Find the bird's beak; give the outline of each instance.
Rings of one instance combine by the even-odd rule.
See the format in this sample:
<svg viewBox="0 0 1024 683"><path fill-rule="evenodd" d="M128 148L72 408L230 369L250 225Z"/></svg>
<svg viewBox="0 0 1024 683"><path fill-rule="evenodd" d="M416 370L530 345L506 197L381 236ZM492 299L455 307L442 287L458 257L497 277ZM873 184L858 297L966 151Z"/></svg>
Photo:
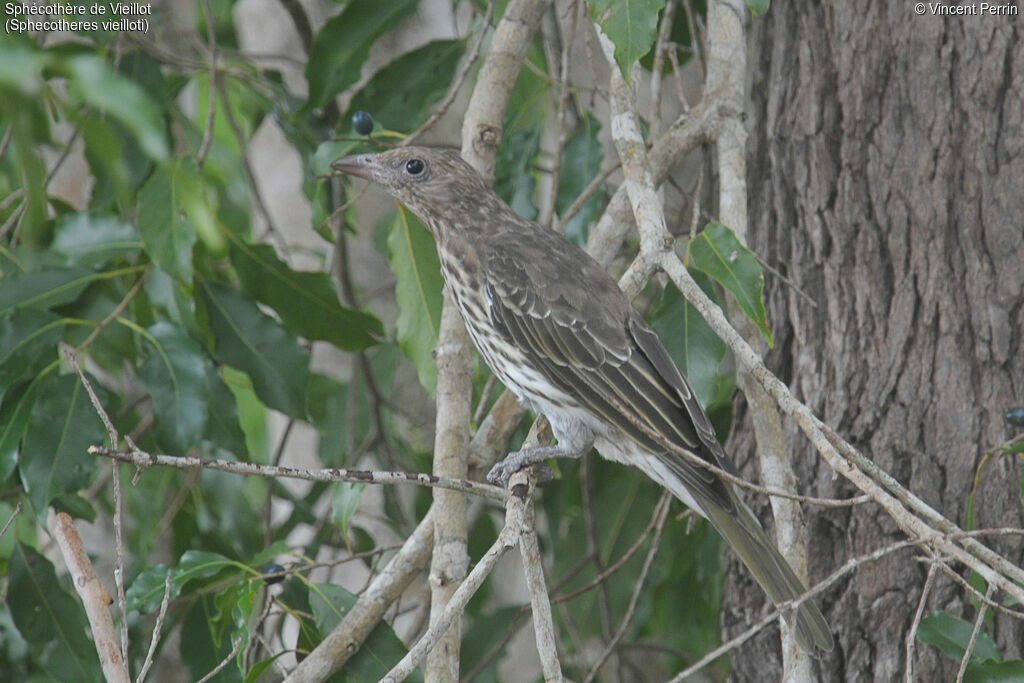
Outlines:
<svg viewBox="0 0 1024 683"><path fill-rule="evenodd" d="M351 175L368 180L374 180L379 167L377 162L373 155L360 154L342 157L334 161L330 164L332 169L345 174Z"/></svg>

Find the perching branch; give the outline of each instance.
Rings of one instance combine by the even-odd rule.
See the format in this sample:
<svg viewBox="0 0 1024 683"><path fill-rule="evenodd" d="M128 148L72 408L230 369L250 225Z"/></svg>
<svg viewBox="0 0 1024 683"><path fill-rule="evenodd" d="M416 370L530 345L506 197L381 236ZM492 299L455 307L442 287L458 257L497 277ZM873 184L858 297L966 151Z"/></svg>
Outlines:
<svg viewBox="0 0 1024 683"><path fill-rule="evenodd" d="M71 516L64 512L59 512L56 516L54 526L51 531L59 547L87 615L101 666L107 683L130 683L127 665L121 655L119 642L110 612L110 606L113 601L109 592L97 576L75 528Z"/></svg>

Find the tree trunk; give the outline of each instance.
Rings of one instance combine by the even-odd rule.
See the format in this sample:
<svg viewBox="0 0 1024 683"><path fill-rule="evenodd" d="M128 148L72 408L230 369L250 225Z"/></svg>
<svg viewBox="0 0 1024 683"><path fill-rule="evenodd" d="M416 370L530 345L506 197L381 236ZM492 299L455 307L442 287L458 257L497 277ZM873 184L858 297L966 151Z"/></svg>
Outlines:
<svg viewBox="0 0 1024 683"><path fill-rule="evenodd" d="M753 22L748 180L751 248L792 283L767 275L766 297L776 342L766 361L816 413L936 509L963 526L974 475L986 452L1013 435L1002 416L1009 407L1024 403L1024 63L1019 17L945 17L915 13L913 3L872 2L773 3L770 12ZM906 665L905 643L929 568L920 550L910 548L864 565L826 592L823 603L836 635L836 649L819 663L823 680L902 680ZM872 503L851 508L804 507L812 537L807 566L812 582L818 582L851 558L905 538L888 516ZM1018 458L1001 458L983 466L975 507L975 527L1022 527ZM838 478L790 424L787 433L805 493L846 497L855 492L845 479ZM728 634L741 632L764 598L732 559L724 616ZM745 645L732 659L735 680L769 680L767 666L779 656L777 630ZM972 622L977 613L964 589L939 572L927 596L925 616L941 609ZM913 680L952 680L958 666L931 645L915 644ZM996 614L992 632L1006 657L1021 658L1024 632L1020 621ZM755 472L751 439L741 413L730 449L748 475ZM995 544L1012 562L1021 563L1022 543L1019 537Z"/></svg>

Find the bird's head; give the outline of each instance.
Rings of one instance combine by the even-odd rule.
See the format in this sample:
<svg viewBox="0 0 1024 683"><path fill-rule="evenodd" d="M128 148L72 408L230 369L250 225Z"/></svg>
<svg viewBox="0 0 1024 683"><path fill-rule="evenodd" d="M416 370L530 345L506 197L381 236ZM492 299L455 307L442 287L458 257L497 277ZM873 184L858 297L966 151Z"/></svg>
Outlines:
<svg viewBox="0 0 1024 683"><path fill-rule="evenodd" d="M429 226L442 218L445 212L455 211L472 197L488 192L488 187L478 173L453 150L411 146L389 150L376 154L357 154L340 158L331 163L331 167L339 172L363 178L379 185L400 201Z"/></svg>

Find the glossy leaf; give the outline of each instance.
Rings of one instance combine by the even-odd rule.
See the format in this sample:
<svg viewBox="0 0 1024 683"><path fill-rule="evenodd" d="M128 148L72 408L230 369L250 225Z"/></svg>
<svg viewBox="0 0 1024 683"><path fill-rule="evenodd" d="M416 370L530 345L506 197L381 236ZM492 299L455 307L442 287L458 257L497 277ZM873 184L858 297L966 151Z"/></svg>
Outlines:
<svg viewBox="0 0 1024 683"><path fill-rule="evenodd" d="M301 420L305 418L305 394L309 361L307 353L279 323L259 310L256 304L235 290L212 283L203 283L202 288L211 330L215 339L214 355L219 361L246 372L252 381L257 396L269 407Z"/></svg>
<svg viewBox="0 0 1024 683"><path fill-rule="evenodd" d="M657 26L659 13L664 6L666 0L593 0L590 4L591 18L600 24L603 31L615 46L615 58L625 79L629 81L631 68L637 60L651 50L657 36Z"/></svg>
<svg viewBox="0 0 1024 683"><path fill-rule="evenodd" d="M577 199L594 178L600 173L604 154L604 148L599 139L601 124L589 114L585 114L579 128L567 141L562 157L556 209L559 216L563 215ZM601 207L602 193L600 189L590 197L581 208L562 228L565 235L581 246L586 243L588 226L594 222Z"/></svg>
<svg viewBox="0 0 1024 683"><path fill-rule="evenodd" d="M919 641L939 647L946 656L958 661L962 660L973 631L973 623L940 611L921 620L916 634ZM973 656L979 659L987 659L1002 660L1002 654L993 640L988 634L983 631L978 634L974 647Z"/></svg>
<svg viewBox="0 0 1024 683"><path fill-rule="evenodd" d="M191 550L184 553L175 567L169 570L166 566L160 565L149 568L140 573L126 590L126 599L128 610L148 614L156 612L160 605L165 591L165 583L168 572L172 575L170 599L175 599L182 594L183 588L191 581L198 581L212 577L229 568L237 568L237 563L218 553L203 551Z"/></svg>
<svg viewBox="0 0 1024 683"><path fill-rule="evenodd" d="M16 309L12 314L0 320L0 398L17 381L28 374L33 372L35 361L48 352L55 360L57 344L64 332L64 320L50 312L32 309Z"/></svg>
<svg viewBox="0 0 1024 683"><path fill-rule="evenodd" d="M86 634L87 626L85 615L80 603L65 588L57 578L54 567L48 559L31 547L16 542L10 559L6 599L13 622L28 645L36 665L52 680L91 682L102 680L96 650Z"/></svg>
<svg viewBox="0 0 1024 683"><path fill-rule="evenodd" d="M105 440L105 432L84 388L76 375L63 375L48 385L34 406L22 447L19 469L23 485L37 515L45 518L47 505L60 494L74 493L90 484L96 472L96 458L87 452L90 446L100 444ZM92 383L101 401L106 397L102 389L94 379Z"/></svg>
<svg viewBox="0 0 1024 683"><path fill-rule="evenodd" d="M431 394L435 393L437 376L436 365L432 354L438 339L442 302L443 281L436 249L429 233L413 215L399 207L387 242L389 262L396 279L396 295L399 311L396 327L396 337L401 350L415 365L421 383Z"/></svg>
<svg viewBox="0 0 1024 683"><path fill-rule="evenodd" d="M165 137L162 117L150 98L132 81L116 73L107 62L95 55L83 54L68 59L66 63L71 89L79 97L95 107L101 112L116 118L132 133L149 156L156 160L166 159L169 153Z"/></svg>
<svg viewBox="0 0 1024 683"><path fill-rule="evenodd" d="M685 298L672 283L667 283L651 314L651 325L680 369L689 381L702 405L706 407L716 400L727 400L732 384L724 379L718 370L729 348L717 336L699 313ZM710 294L711 284L708 276L694 272L695 278L704 290Z"/></svg>
<svg viewBox="0 0 1024 683"><path fill-rule="evenodd" d="M278 257L272 245L246 243L234 235L224 232L231 245L231 259L241 280L243 291L251 297L273 308L281 318L289 333L306 338L328 341L345 350L354 351L362 350L375 343L375 338L383 336L383 326L374 315L342 306L332 279L322 271L297 272Z"/></svg>
<svg viewBox="0 0 1024 683"><path fill-rule="evenodd" d="M4 276L4 285L0 289L0 315L6 314L15 307L41 309L68 303L78 298L86 286L100 278L100 276L80 267L54 267Z"/></svg>
<svg viewBox="0 0 1024 683"><path fill-rule="evenodd" d="M245 435L241 426L238 405L235 396L218 373L214 373L208 377L210 385L210 405L216 407L207 417L205 436L219 448L234 454L239 460L250 460Z"/></svg>
<svg viewBox="0 0 1024 683"><path fill-rule="evenodd" d="M969 663L963 679L965 683L1019 683L1024 680L1024 661L1019 659L1004 661L988 659L981 662L973 661Z"/></svg>
<svg viewBox="0 0 1024 683"><path fill-rule="evenodd" d="M357 683L371 683L381 680L384 676L406 654L407 649L387 623L381 622L373 629L357 652L348 660L342 670L347 680ZM338 624L350 608L355 604L356 596L343 588L332 584L312 584L309 589L309 600L318 630L322 633L330 633ZM422 674L418 670L404 680L409 681L423 681Z"/></svg>
<svg viewBox="0 0 1024 683"><path fill-rule="evenodd" d="M362 483L339 482L335 485L332 500L332 512L335 522L340 528L343 538L348 539L349 523L358 509L366 485Z"/></svg>
<svg viewBox="0 0 1024 683"><path fill-rule="evenodd" d="M161 165L143 187L139 195L137 224L147 252L160 268L183 284L190 285L192 278L192 249L196 239L196 230L186 209L197 204L197 197L203 192L202 181L195 159L183 156L170 163Z"/></svg>
<svg viewBox="0 0 1024 683"><path fill-rule="evenodd" d="M718 223L709 223L696 237L688 248L692 267L705 272L732 293L743 312L756 324L769 346L773 345L771 333L768 327L762 295L764 284L762 269L753 254L737 240L732 230Z"/></svg>
<svg viewBox="0 0 1024 683"><path fill-rule="evenodd" d="M429 105L441 98L446 92L465 49L464 41L435 41L396 59L379 71L369 83L356 95L349 107L349 111L364 110L371 115L377 126L392 130L410 130L427 118Z"/></svg>
<svg viewBox="0 0 1024 683"><path fill-rule="evenodd" d="M68 265L87 267L100 266L113 259L139 250L142 246L141 238L133 225L115 216L94 216L84 213L75 213L59 222L55 229L52 249L66 256Z"/></svg>
<svg viewBox="0 0 1024 683"><path fill-rule="evenodd" d="M152 347L150 358L138 368L138 378L153 400L154 426L158 442L169 452L176 455L184 455L197 444L205 429L208 414L217 411L210 403L211 393L210 378L215 372L213 366L199 345L181 329L167 322L159 322L148 328L145 338Z"/></svg>
<svg viewBox="0 0 1024 683"><path fill-rule="evenodd" d="M350 0L340 13L329 19L315 36L311 46L305 72L309 88L309 95L305 110L324 106L332 98L356 82L372 46L383 33L392 29L415 10L418 3L413 0Z"/></svg>
<svg viewBox="0 0 1024 683"><path fill-rule="evenodd" d="M46 373L35 377L30 381L6 390L0 408L0 481L5 480L14 470L18 462L21 440L28 428L29 421L39 395L53 379L53 373Z"/></svg>
<svg viewBox="0 0 1024 683"><path fill-rule="evenodd" d="M770 7L770 0L745 0L746 3L750 10L753 17L758 17L766 13Z"/></svg>

